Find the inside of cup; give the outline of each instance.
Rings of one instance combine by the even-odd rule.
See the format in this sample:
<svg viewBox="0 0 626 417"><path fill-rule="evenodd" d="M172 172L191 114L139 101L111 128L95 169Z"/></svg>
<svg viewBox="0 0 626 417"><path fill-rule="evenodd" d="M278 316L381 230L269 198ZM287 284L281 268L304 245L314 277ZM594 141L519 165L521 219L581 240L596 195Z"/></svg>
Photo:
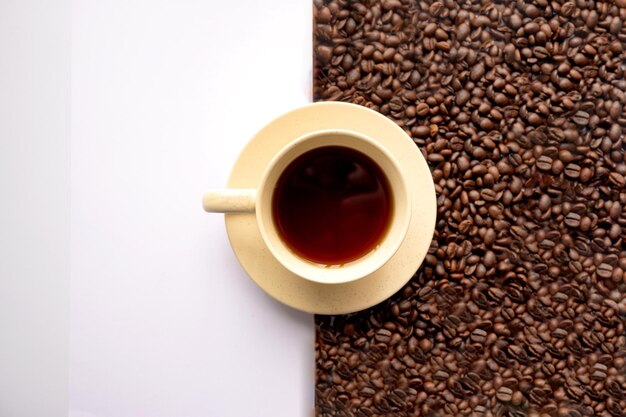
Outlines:
<svg viewBox="0 0 626 417"><path fill-rule="evenodd" d="M372 273L384 265L395 253L404 239L410 219L410 198L407 186L397 163L391 154L376 140L352 131L329 130L315 132L296 139L284 148L271 162L258 190L257 219L261 233L270 251L285 267L298 276L316 282L334 284L347 282L362 278ZM331 146L349 148L365 155L375 162L384 174L389 185L392 203L389 224L386 232L374 249L357 259L347 263L334 265L315 263L297 254L283 239L277 229L272 208L273 195L277 181L285 169L298 157L312 150Z"/></svg>

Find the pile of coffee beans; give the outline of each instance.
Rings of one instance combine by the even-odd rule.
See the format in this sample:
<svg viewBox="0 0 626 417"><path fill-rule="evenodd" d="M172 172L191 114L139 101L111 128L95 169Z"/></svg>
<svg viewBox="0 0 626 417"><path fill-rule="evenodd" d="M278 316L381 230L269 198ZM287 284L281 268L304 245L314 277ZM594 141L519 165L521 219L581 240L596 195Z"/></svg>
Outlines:
<svg viewBox="0 0 626 417"><path fill-rule="evenodd" d="M438 218L433 243L422 267L402 290L379 306L350 316L316 316L316 411L318 416L626 416L626 152L626 0L461 0L314 0L314 99L348 101L377 110L402 126L424 153L432 171L438 199Z"/></svg>

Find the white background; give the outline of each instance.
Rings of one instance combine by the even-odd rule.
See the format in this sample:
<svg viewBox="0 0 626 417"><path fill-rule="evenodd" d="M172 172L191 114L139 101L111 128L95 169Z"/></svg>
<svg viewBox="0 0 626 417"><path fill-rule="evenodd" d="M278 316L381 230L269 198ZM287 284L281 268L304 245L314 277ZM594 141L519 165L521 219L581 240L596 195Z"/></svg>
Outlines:
<svg viewBox="0 0 626 417"><path fill-rule="evenodd" d="M223 186L238 152L257 129L279 114L310 101L311 35L311 1L131 1L67 0L59 2L0 0L0 182L3 199L0 275L0 367L0 417L55 416L89 417L188 416L310 416L313 408L314 333L312 316L281 306L255 286L238 266L228 244L222 217L201 212L200 197L204 189Z"/></svg>
<svg viewBox="0 0 626 417"><path fill-rule="evenodd" d="M70 237L70 40L71 29L69 0L53 2L42 0L0 0L0 417L54 417L67 415L68 401L68 364Z"/></svg>

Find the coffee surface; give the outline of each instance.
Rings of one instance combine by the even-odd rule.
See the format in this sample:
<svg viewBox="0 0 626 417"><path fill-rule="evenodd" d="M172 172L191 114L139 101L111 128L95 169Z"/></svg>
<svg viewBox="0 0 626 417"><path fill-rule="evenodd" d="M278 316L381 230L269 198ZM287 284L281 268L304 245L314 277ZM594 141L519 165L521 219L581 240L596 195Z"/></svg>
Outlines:
<svg viewBox="0 0 626 417"><path fill-rule="evenodd" d="M391 193L386 177L378 165L369 157L352 149L336 146L329 146L312 150L296 158L281 174L273 195L273 218L280 235L289 248L299 256L313 262L328 265L341 265L357 259L374 250L386 233L391 215Z"/></svg>

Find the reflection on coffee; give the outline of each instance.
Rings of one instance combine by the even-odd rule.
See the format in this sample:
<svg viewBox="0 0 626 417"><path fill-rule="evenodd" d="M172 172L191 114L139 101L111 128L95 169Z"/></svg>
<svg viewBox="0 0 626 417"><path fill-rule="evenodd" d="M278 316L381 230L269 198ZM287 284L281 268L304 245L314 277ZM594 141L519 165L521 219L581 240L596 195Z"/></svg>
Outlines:
<svg viewBox="0 0 626 417"><path fill-rule="evenodd" d="M386 177L378 165L369 157L352 149L336 146L328 146L308 151L291 162L280 176L273 194L272 207L274 222L283 240L292 251L301 257L313 262L328 265L341 265L360 258L375 249L385 235L391 220L392 206L391 190Z"/></svg>

